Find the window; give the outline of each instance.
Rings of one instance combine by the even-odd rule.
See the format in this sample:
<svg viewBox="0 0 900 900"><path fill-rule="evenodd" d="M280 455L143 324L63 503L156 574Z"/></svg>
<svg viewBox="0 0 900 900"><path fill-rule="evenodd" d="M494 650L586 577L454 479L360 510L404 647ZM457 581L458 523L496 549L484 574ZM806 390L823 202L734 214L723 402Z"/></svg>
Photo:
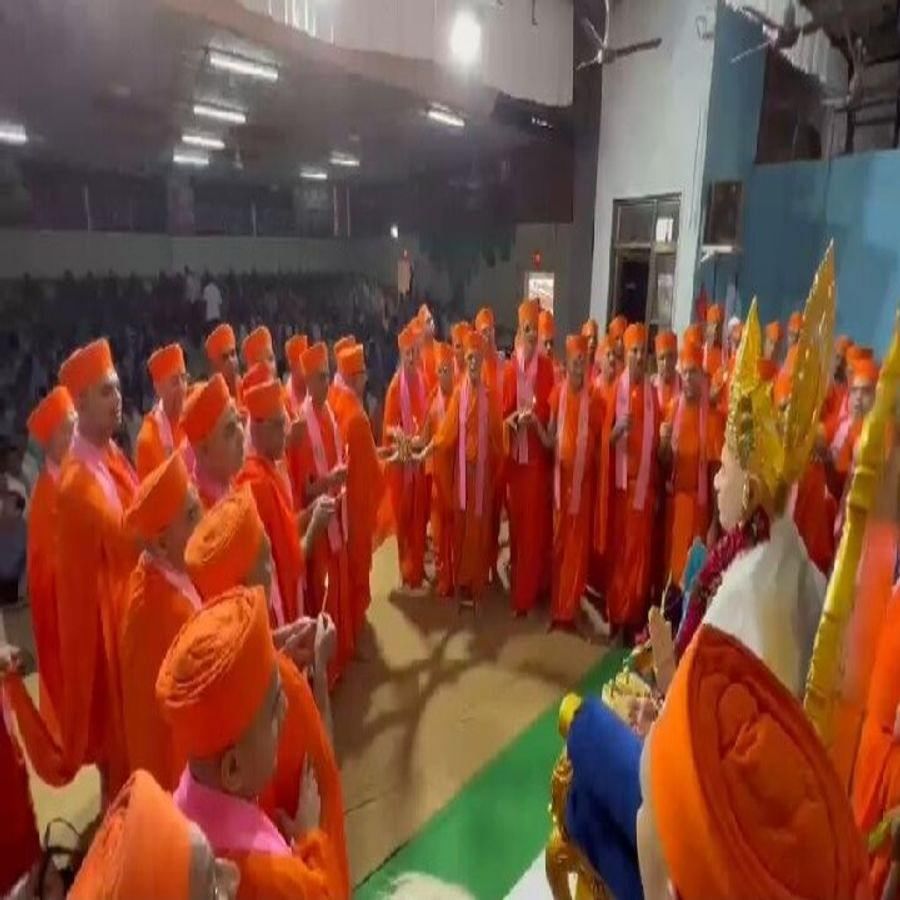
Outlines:
<svg viewBox="0 0 900 900"><path fill-rule="evenodd" d="M658 330L670 329L672 320L677 241L679 232L680 195L614 201L614 220L610 275L610 317L622 313L631 321L646 322L652 337Z"/></svg>
<svg viewBox="0 0 900 900"><path fill-rule="evenodd" d="M546 309L552 313L554 309L554 299L555 277L554 273L538 271L531 271L526 273L524 296L539 300L542 309Z"/></svg>

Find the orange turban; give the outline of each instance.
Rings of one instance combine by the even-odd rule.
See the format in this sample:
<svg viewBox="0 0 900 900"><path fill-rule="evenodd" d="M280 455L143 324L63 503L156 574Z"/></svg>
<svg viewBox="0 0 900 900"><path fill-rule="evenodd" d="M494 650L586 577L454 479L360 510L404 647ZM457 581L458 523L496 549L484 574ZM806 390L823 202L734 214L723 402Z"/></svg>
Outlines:
<svg viewBox="0 0 900 900"><path fill-rule="evenodd" d="M618 315L610 322L607 333L609 338L614 342L623 337L628 324L626 317L622 314Z"/></svg>
<svg viewBox="0 0 900 900"><path fill-rule="evenodd" d="M759 377L765 382L769 383L773 382L778 374L778 365L774 360L763 358L759 358L757 365Z"/></svg>
<svg viewBox="0 0 900 900"><path fill-rule="evenodd" d="M874 359L874 353L871 348L858 345L852 345L847 352L847 361L852 365L859 360L865 359L872 360Z"/></svg>
<svg viewBox="0 0 900 900"><path fill-rule="evenodd" d="M678 348L677 337L673 331L660 331L655 338L655 354L660 355L667 353L678 353Z"/></svg>
<svg viewBox="0 0 900 900"><path fill-rule="evenodd" d="M59 385L38 402L27 419L27 427L30 434L40 445L46 446L62 423L75 412L70 393L65 386Z"/></svg>
<svg viewBox="0 0 900 900"><path fill-rule="evenodd" d="M153 540L161 535L171 524L184 508L190 485L190 478L181 452L176 451L150 473L140 485L125 516L125 528L144 542Z"/></svg>
<svg viewBox="0 0 900 900"><path fill-rule="evenodd" d="M451 337L454 347L464 345L466 336L471 329L471 327L468 322L458 322L451 327Z"/></svg>
<svg viewBox="0 0 900 900"><path fill-rule="evenodd" d="M722 323L724 315L721 305L717 304L711 304L708 308L706 314L706 324L718 324Z"/></svg>
<svg viewBox="0 0 900 900"><path fill-rule="evenodd" d="M863 357L855 360L852 364L851 369L851 381L852 385L860 384L865 385L875 385L879 377L879 366L871 359Z"/></svg>
<svg viewBox="0 0 900 900"><path fill-rule="evenodd" d="M791 313L788 323L788 332L799 332L803 326L804 320L802 314L798 312Z"/></svg>
<svg viewBox="0 0 900 900"><path fill-rule="evenodd" d="M489 307L484 307L480 309L475 318L475 328L480 331L486 328L495 328L495 319L493 311Z"/></svg>
<svg viewBox="0 0 900 900"><path fill-rule="evenodd" d="M780 341L782 334L782 327L780 322L776 320L767 324L765 328L765 335L767 339L773 343L777 343Z"/></svg>
<svg viewBox="0 0 900 900"><path fill-rule="evenodd" d="M366 368L364 349L361 344L356 344L345 348L337 353L337 368L342 377L349 378L358 374L365 372Z"/></svg>
<svg viewBox="0 0 900 900"><path fill-rule="evenodd" d="M776 406L780 406L787 402L790 396L792 385L793 373L784 367L775 377L773 389L773 396Z"/></svg>
<svg viewBox="0 0 900 900"><path fill-rule="evenodd" d="M551 340L555 337L555 320L553 314L547 310L541 310L538 323L538 330L539 336L542 341Z"/></svg>
<svg viewBox="0 0 900 900"><path fill-rule="evenodd" d="M253 364L245 374L241 382L241 399L243 400L247 392L260 385L272 380L272 376L270 368L264 363L259 363Z"/></svg>
<svg viewBox="0 0 900 900"><path fill-rule="evenodd" d="M519 304L518 311L518 322L520 327L529 324L536 330L539 323L540 306L539 301L532 299L528 299Z"/></svg>
<svg viewBox="0 0 900 900"><path fill-rule="evenodd" d="M245 406L253 421L264 421L275 417L284 411L284 394L282 385L278 380L270 379L262 384L256 385L249 390L243 392L242 397Z"/></svg>
<svg viewBox="0 0 900 900"><path fill-rule="evenodd" d="M694 344L698 346L702 346L704 342L702 327L699 323L693 323L687 327L683 333L682 343L686 346Z"/></svg>
<svg viewBox="0 0 900 900"><path fill-rule="evenodd" d="M68 896L72 900L131 900L135 898L165 897L179 900L190 896L190 876L192 849L188 820L178 810L173 800L146 771L138 770L133 773L109 807L95 835Z"/></svg>
<svg viewBox="0 0 900 900"><path fill-rule="evenodd" d="M273 347L271 335L266 326L259 326L246 337L242 343L242 355L246 365L251 366L263 360L267 353L273 353Z"/></svg>
<svg viewBox="0 0 900 900"><path fill-rule="evenodd" d="M303 354L301 358L301 365L304 377L309 378L315 375L327 371L328 367L328 362L327 347L322 341L308 348Z"/></svg>
<svg viewBox="0 0 900 900"><path fill-rule="evenodd" d="M404 353L413 348L416 342L416 333L413 331L408 324L404 329L401 330L398 336L398 347L401 352Z"/></svg>
<svg viewBox="0 0 900 900"><path fill-rule="evenodd" d="M848 336L844 335L840 335L835 340L835 352L842 357L846 357L847 352L852 345L852 342Z"/></svg>
<svg viewBox="0 0 900 900"><path fill-rule="evenodd" d="M158 385L175 375L185 374L186 370L183 352L180 344L174 343L152 352L147 364L154 385Z"/></svg>
<svg viewBox="0 0 900 900"><path fill-rule="evenodd" d="M648 739L650 791L663 855L676 892L686 900L702 898L764 898L778 900L797 897L855 898L866 876L867 862L863 843L854 822L850 804L821 742L797 701L789 694L763 662L732 637L706 624L699 630L679 664L660 713Z"/></svg>
<svg viewBox="0 0 900 900"><path fill-rule="evenodd" d="M222 323L213 330L206 339L205 344L206 353L210 362L215 363L219 361L221 357L236 350L236 340L234 332L231 326L226 323Z"/></svg>
<svg viewBox="0 0 900 900"><path fill-rule="evenodd" d="M333 351L336 359L341 350L354 346L357 342L355 336L351 334L342 337L335 342L333 346Z"/></svg>
<svg viewBox="0 0 900 900"><path fill-rule="evenodd" d="M448 344L443 342L435 341L435 352L436 366L448 365L452 365L453 361L453 348Z"/></svg>
<svg viewBox="0 0 900 900"><path fill-rule="evenodd" d="M207 601L235 586L243 583L258 561L265 533L250 486L245 485L228 494L204 515L192 534L185 549L185 564L192 580L202 597Z"/></svg>
<svg viewBox="0 0 900 900"><path fill-rule="evenodd" d="M691 343L686 343L681 350L679 356L680 364L683 370L690 368L694 368L701 369L703 364L703 352L702 348L699 344Z"/></svg>
<svg viewBox="0 0 900 900"><path fill-rule="evenodd" d="M565 346L567 358L571 359L580 355L587 356L589 349L588 336L584 334L576 335L572 334L567 336Z"/></svg>
<svg viewBox="0 0 900 900"><path fill-rule="evenodd" d="M300 365L302 355L309 347L307 335L299 334L293 336L286 341L285 346L285 355L291 370L296 370Z"/></svg>
<svg viewBox="0 0 900 900"><path fill-rule="evenodd" d="M229 391L223 376L219 373L197 388L185 403L182 418L182 427L190 443L195 445L205 440L216 425L231 402Z"/></svg>
<svg viewBox="0 0 900 900"><path fill-rule="evenodd" d="M590 339L590 338L597 339L599 335L599 326L596 320L592 319L588 319L582 326L580 333L584 336Z"/></svg>
<svg viewBox="0 0 900 900"><path fill-rule="evenodd" d="M156 685L157 698L170 725L176 745L192 760L212 757L238 742L254 719L266 697L277 665L264 590L260 587L249 588L238 586L221 595L193 615L175 637L160 667Z"/></svg>
<svg viewBox="0 0 900 900"><path fill-rule="evenodd" d="M77 399L84 391L115 371L109 344L104 337L75 350L63 363L59 372L59 380L68 390L72 398Z"/></svg>
<svg viewBox="0 0 900 900"><path fill-rule="evenodd" d="M478 331L473 329L468 332L465 339L465 348L466 354L473 353L483 354L485 350L485 343L484 339Z"/></svg>
<svg viewBox="0 0 900 900"><path fill-rule="evenodd" d="M644 325L640 323L631 323L624 332L624 345L627 352L637 347L643 347L646 343L646 330Z"/></svg>

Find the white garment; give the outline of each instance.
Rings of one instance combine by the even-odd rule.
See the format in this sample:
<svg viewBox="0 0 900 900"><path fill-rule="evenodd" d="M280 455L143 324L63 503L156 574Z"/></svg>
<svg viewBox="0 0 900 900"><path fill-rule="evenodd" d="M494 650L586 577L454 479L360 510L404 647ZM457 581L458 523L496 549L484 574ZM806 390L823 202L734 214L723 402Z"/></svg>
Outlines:
<svg viewBox="0 0 900 900"><path fill-rule="evenodd" d="M725 573L704 617L704 621L735 637L762 660L796 698L802 699L816 634L823 608L826 580L809 558L804 544L791 517L783 516L771 523L770 540L758 545L733 562Z"/></svg>
<svg viewBox="0 0 900 900"><path fill-rule="evenodd" d="M206 321L209 322L215 321L221 318L221 310L223 303L221 294L215 282L211 281L203 288L202 296L206 309Z"/></svg>

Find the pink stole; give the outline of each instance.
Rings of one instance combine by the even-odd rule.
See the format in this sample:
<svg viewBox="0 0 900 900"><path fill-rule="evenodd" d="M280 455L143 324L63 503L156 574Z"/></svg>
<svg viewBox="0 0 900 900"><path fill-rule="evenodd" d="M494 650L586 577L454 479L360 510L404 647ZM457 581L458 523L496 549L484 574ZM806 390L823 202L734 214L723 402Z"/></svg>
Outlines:
<svg viewBox="0 0 900 900"><path fill-rule="evenodd" d="M174 440L170 421L163 408L161 399L153 407L150 414L152 419L155 421L159 432L162 444L167 454L171 454L174 448Z"/></svg>
<svg viewBox="0 0 900 900"><path fill-rule="evenodd" d="M143 555L147 564L153 566L166 580L173 587L189 600L195 611L200 609L203 602L186 572L175 570L165 561L150 554L145 551Z"/></svg>
<svg viewBox="0 0 900 900"><path fill-rule="evenodd" d="M307 395L303 405L303 412L318 477L323 478L329 474L329 470L320 427L311 397ZM342 492L338 516L329 522L327 534L331 551L337 553L347 535L346 492ZM332 427L337 464L339 466L343 464L343 450L339 436L339 432L331 409L326 400L322 407L329 419Z"/></svg>
<svg viewBox="0 0 900 900"><path fill-rule="evenodd" d="M704 380L700 401L698 481L698 502L700 506L706 508L708 501L707 416L708 406L708 386ZM683 412L686 401L683 394L679 394L676 406L676 410L673 422L671 443L673 455L677 454L679 437L681 432ZM674 465L673 472L668 485L669 493L673 491Z"/></svg>
<svg viewBox="0 0 900 900"><path fill-rule="evenodd" d="M654 421L653 410L653 391L646 377L642 384L644 410L641 455L634 496L633 508L638 511L643 510L648 489L650 476ZM631 393L630 375L627 368L619 378L616 390L616 423L629 414ZM622 435L617 443L616 450L616 488L622 490L627 490L628 477L627 468L627 435Z"/></svg>
<svg viewBox="0 0 900 900"><path fill-rule="evenodd" d="M586 382L582 387L580 394L572 486L567 514L574 516L579 513L586 459L589 411L589 390ZM561 474L563 439L568 401L568 377L561 386L557 419L557 442L554 478L554 491L555 507L558 511L561 506Z"/></svg>
<svg viewBox="0 0 900 900"><path fill-rule="evenodd" d="M207 787L199 783L186 768L173 795L174 803L186 817L200 827L217 855L225 853L258 853L276 856L291 856L291 849L276 827L257 804Z"/></svg>
<svg viewBox="0 0 900 900"><path fill-rule="evenodd" d="M104 452L85 439L76 428L70 450L71 454L88 469L101 489L107 501L120 518L123 514L122 503L114 480L104 458Z"/></svg>
<svg viewBox="0 0 900 900"><path fill-rule="evenodd" d="M222 484L213 480L196 461L192 472L193 478L199 490L207 496L212 498L214 504L223 498L228 492L230 488L229 484Z"/></svg>
<svg viewBox="0 0 900 900"><path fill-rule="evenodd" d="M60 467L50 459L46 457L44 465L45 470L54 485L58 484L60 473Z"/></svg>
<svg viewBox="0 0 900 900"><path fill-rule="evenodd" d="M467 502L467 468L466 445L467 426L470 398L470 385L469 378L465 377L460 387L458 438L457 443L458 497L460 510L465 511ZM476 515L480 518L483 514L487 441L487 420L488 414L486 394L484 384L480 382L478 386L477 404L478 430L478 444L476 462L476 496L475 507Z"/></svg>
<svg viewBox="0 0 900 900"><path fill-rule="evenodd" d="M517 401L517 409L520 413L532 409L534 405L534 390L538 365L539 353L536 349L529 363L525 366L523 349L521 347L516 350ZM529 463L528 438L528 428L517 428L515 459L522 464Z"/></svg>
<svg viewBox="0 0 900 900"><path fill-rule="evenodd" d="M401 364L399 371L399 385L401 409L401 423L404 434L409 440L419 433L420 424L412 412L409 382L407 378L405 365ZM416 370L416 387L417 395L420 401L420 408L424 407L424 385L420 373ZM404 483L408 484L412 480L414 463L407 463L403 465L404 477Z"/></svg>
<svg viewBox="0 0 900 900"><path fill-rule="evenodd" d="M852 416L848 414L843 416L836 431L835 436L830 446L830 449L835 459L840 455L848 439L849 433L852 426L853 420Z"/></svg>

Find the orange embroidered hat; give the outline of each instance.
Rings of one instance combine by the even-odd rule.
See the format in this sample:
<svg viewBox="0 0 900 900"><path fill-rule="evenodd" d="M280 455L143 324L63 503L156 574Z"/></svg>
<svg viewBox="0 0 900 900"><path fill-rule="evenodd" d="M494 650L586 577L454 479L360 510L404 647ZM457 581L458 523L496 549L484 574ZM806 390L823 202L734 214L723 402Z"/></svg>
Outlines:
<svg viewBox="0 0 900 900"><path fill-rule="evenodd" d="M624 336L624 345L627 352L637 347L642 347L646 345L646 329L644 325L640 323L632 323L626 328Z"/></svg>
<svg viewBox="0 0 900 900"><path fill-rule="evenodd" d="M264 360L266 356L273 353L273 347L271 335L266 326L259 326L246 337L242 343L242 355L246 365L251 366Z"/></svg>
<svg viewBox="0 0 900 900"><path fill-rule="evenodd" d="M580 355L587 357L589 350L589 340L587 335L583 334L571 334L566 337L565 347L567 358L572 359Z"/></svg>
<svg viewBox="0 0 900 900"><path fill-rule="evenodd" d="M677 337L674 332L666 330L658 333L655 338L655 351L656 355L661 355L665 353L671 353L676 354L678 350L678 346Z"/></svg>
<svg viewBox="0 0 900 900"><path fill-rule="evenodd" d="M487 328L495 328L495 318L492 309L488 307L482 307L478 312L475 318L475 328L480 331Z"/></svg>
<svg viewBox="0 0 900 900"><path fill-rule="evenodd" d="M126 513L124 522L126 529L146 543L160 536L183 510L190 486L190 478L181 452L176 451L150 473L141 483Z"/></svg>
<svg viewBox="0 0 900 900"><path fill-rule="evenodd" d="M707 308L706 317L706 324L722 324L724 313L721 305L713 303Z"/></svg>
<svg viewBox="0 0 900 900"><path fill-rule="evenodd" d="M283 385L274 378L243 392L242 397L245 407L254 421L263 421L274 418L283 413L285 408Z"/></svg>
<svg viewBox="0 0 900 900"><path fill-rule="evenodd" d="M183 351L179 344L174 343L158 349L151 354L147 363L153 384L158 385L175 375L185 374L186 370Z"/></svg>
<svg viewBox="0 0 900 900"><path fill-rule="evenodd" d="M541 310L539 317L538 328L539 338L543 341L552 340L555 336L555 320L553 314L547 310Z"/></svg>
<svg viewBox="0 0 900 900"><path fill-rule="evenodd" d="M693 323L687 327L683 333L682 342L685 346L693 344L700 346L704 344L704 339L702 327L699 323Z"/></svg>
<svg viewBox="0 0 900 900"><path fill-rule="evenodd" d="M863 357L853 361L851 368L851 381L852 385L869 385L874 386L878 382L880 371L879 367L873 359Z"/></svg>
<svg viewBox="0 0 900 900"><path fill-rule="evenodd" d="M265 532L250 486L245 485L229 493L205 513L192 534L185 549L185 564L192 581L205 602L231 588L244 583L258 562L265 537Z"/></svg>
<svg viewBox="0 0 900 900"><path fill-rule="evenodd" d="M518 311L518 322L520 327L529 324L533 329L537 330L539 321L540 307L539 301L535 299L526 299L519 304Z"/></svg>
<svg viewBox="0 0 900 900"><path fill-rule="evenodd" d="M317 374L328 371L328 354L326 345L321 341L308 348L301 357L301 365L304 377L307 379Z"/></svg>
<svg viewBox="0 0 900 900"><path fill-rule="evenodd" d="M200 385L185 402L181 423L189 442L194 445L204 441L216 425L231 402L229 391L223 376L218 373L206 382Z"/></svg>
<svg viewBox="0 0 900 900"><path fill-rule="evenodd" d="M682 348L679 355L679 359L680 365L683 371L691 368L702 369L703 363L703 351L700 345L693 343L687 343Z"/></svg>
<svg viewBox="0 0 900 900"><path fill-rule="evenodd" d="M357 343L355 336L351 334L342 337L335 342L333 346L333 350L335 357L344 349L348 347L351 347Z"/></svg>
<svg viewBox="0 0 900 900"><path fill-rule="evenodd" d="M615 342L622 338L628 326L628 322L625 316L620 314L613 318L609 325L607 334L610 340Z"/></svg>
<svg viewBox="0 0 900 900"><path fill-rule="evenodd" d="M285 356L292 371L298 369L303 354L308 348L308 337L304 334L297 334L288 339L285 343Z"/></svg>
<svg viewBox="0 0 900 900"><path fill-rule="evenodd" d="M68 390L72 398L76 399L85 391L115 371L109 343L104 337L75 350L62 364L59 371L59 380Z"/></svg>
<svg viewBox="0 0 900 900"><path fill-rule="evenodd" d="M206 337L205 346L207 356L210 362L215 363L219 361L221 357L232 352L236 351L236 340L234 332L231 326L226 323L221 323Z"/></svg>
<svg viewBox="0 0 900 900"><path fill-rule="evenodd" d="M156 694L178 747L191 759L211 758L236 743L246 731L257 714L269 691L277 665L276 654L270 630L266 598L263 588L237 586L216 598L193 615L177 634L161 664L156 684Z"/></svg>
<svg viewBox="0 0 900 900"><path fill-rule="evenodd" d="M847 361L851 366L858 361L863 359L874 360L874 353L872 348L858 345L853 345L847 349Z"/></svg>
<svg viewBox="0 0 900 900"><path fill-rule="evenodd" d="M241 382L241 400L244 401L247 392L258 386L266 383L272 380L272 375L269 366L265 363L260 362L251 366L245 374Z"/></svg>
<svg viewBox="0 0 900 900"><path fill-rule="evenodd" d="M58 385L39 401L30 414L27 421L27 427L30 435L42 446L46 446L62 423L74 414L74 406L68 389L62 385Z"/></svg>
<svg viewBox="0 0 900 900"><path fill-rule="evenodd" d="M349 378L362 373L366 370L365 357L363 345L356 344L342 349L337 355L337 365L339 373L345 378Z"/></svg>

